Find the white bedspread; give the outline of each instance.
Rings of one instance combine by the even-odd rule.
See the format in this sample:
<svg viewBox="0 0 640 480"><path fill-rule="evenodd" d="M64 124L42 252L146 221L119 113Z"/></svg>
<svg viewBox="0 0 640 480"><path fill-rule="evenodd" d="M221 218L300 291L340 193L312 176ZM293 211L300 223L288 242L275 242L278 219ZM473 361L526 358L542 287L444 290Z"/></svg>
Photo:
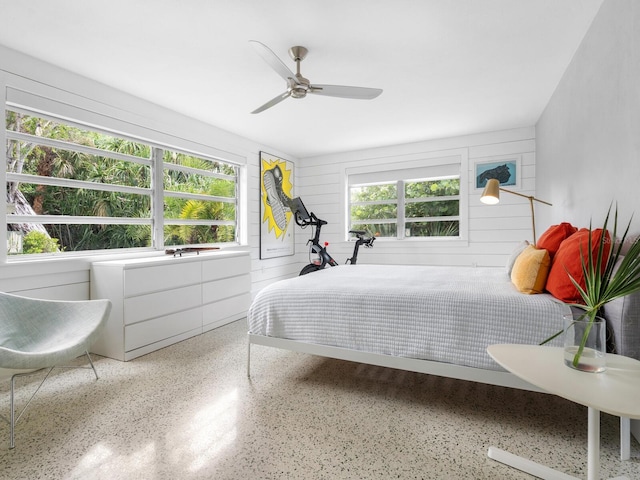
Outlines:
<svg viewBox="0 0 640 480"><path fill-rule="evenodd" d="M497 343L537 344L562 328L562 315L569 312L568 307L547 294L525 295L516 290L503 268L491 268L420 266L345 265L278 282L265 288L258 293L248 313L249 333L389 355L431 360L493 370L502 370L486 353L486 346ZM559 345L560 338L551 344Z"/></svg>

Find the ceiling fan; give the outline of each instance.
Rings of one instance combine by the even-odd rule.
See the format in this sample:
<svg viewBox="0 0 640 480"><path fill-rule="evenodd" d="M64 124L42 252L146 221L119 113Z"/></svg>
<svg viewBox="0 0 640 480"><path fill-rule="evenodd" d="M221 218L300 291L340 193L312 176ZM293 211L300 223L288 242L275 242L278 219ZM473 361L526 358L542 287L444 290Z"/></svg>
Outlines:
<svg viewBox="0 0 640 480"><path fill-rule="evenodd" d="M382 89L361 87L317 84L311 84L309 80L303 77L300 72L300 63L307 55L308 49L301 46L294 46L289 49L289 55L297 65L295 74L279 59L273 51L259 41L251 40L250 43L256 51L287 83L287 90L250 113L256 114L274 106L289 97L298 98L303 98L308 94L357 99L374 99L382 93Z"/></svg>

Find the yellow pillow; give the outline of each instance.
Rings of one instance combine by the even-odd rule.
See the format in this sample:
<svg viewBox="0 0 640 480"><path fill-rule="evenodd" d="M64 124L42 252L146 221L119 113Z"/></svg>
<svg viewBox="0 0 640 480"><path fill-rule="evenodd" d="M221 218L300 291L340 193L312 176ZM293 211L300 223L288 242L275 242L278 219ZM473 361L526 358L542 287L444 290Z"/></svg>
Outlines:
<svg viewBox="0 0 640 480"><path fill-rule="evenodd" d="M550 266L550 257L548 251L544 249L538 249L532 245L528 245L517 258L514 264L511 274L511 280L515 286L520 292L528 294L538 294L544 291L545 286Z"/></svg>

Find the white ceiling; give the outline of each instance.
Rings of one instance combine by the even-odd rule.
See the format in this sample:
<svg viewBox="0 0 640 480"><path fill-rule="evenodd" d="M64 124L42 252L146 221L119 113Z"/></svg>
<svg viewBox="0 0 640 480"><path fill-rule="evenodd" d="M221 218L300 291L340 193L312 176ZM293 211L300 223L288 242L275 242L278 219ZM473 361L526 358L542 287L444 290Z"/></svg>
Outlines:
<svg viewBox="0 0 640 480"><path fill-rule="evenodd" d="M0 44L20 51L300 158L336 152L535 125L603 0L120 0L28 0L0 0ZM255 52L247 41L252 39L265 43L295 72L287 51L293 45L305 45L310 52L302 64L302 74L315 83L383 88L383 94L375 100L355 100L313 96L298 100L291 98L256 116L248 113L287 89L285 83Z"/></svg>

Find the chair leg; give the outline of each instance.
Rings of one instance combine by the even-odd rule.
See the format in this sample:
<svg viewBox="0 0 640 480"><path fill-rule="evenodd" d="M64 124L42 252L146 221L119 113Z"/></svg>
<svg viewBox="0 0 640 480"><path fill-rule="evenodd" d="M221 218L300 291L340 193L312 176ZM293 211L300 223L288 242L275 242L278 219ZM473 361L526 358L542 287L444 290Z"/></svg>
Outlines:
<svg viewBox="0 0 640 480"><path fill-rule="evenodd" d="M250 376L251 350L251 342L252 341L248 340L247 347L247 377L250 378L251 374Z"/></svg>
<svg viewBox="0 0 640 480"><path fill-rule="evenodd" d="M12 449L15 447L15 425L19 420L36 395L55 367L50 367L35 391L31 396L26 405L22 409L18 415L16 416L14 395L16 378L24 376L32 375L38 372L38 371L14 374L11 378L10 393L10 417L9 421L10 427L10 444L9 448ZM100 379L87 349L85 352L91 368L95 375L96 379ZM90 368L88 367L59 367L62 368ZM6 417L2 416L1 417L6 421Z"/></svg>
<svg viewBox="0 0 640 480"><path fill-rule="evenodd" d="M52 371L54 367L50 367L45 376L29 399L27 403L16 417L14 405L15 403L14 399L15 383L16 378L26 376L33 375L39 371L22 373L12 375L11 379L10 398L10 449L14 448L15 444L14 434L15 428L15 424L21 417Z"/></svg>
<svg viewBox="0 0 640 480"><path fill-rule="evenodd" d="M90 365L93 370L94 374L95 374L96 380L100 378L99 377L96 369L93 363L89 353L87 349L85 352L85 353L88 359Z"/></svg>
<svg viewBox="0 0 640 480"><path fill-rule="evenodd" d="M15 447L14 436L15 417L14 404L15 377L13 374L10 381L10 443L9 448L12 449Z"/></svg>

